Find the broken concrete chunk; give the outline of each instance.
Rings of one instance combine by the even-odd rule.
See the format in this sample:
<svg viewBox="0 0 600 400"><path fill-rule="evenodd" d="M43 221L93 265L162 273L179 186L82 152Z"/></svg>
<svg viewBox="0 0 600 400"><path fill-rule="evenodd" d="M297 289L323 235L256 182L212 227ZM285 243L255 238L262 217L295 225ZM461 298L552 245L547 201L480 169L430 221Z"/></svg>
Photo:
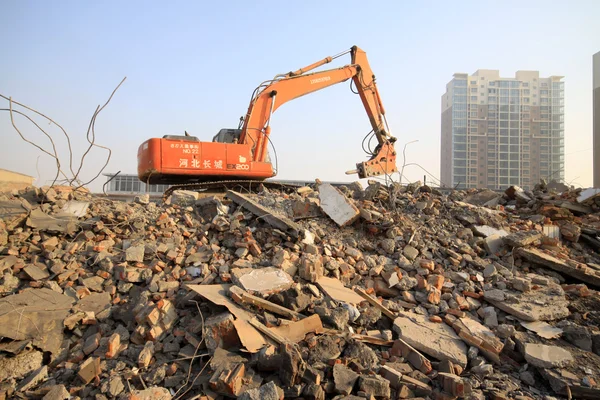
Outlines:
<svg viewBox="0 0 600 400"><path fill-rule="evenodd" d="M272 294L280 292L289 288L294 284L292 277L284 271L278 268L272 267L265 267L267 268L256 269L238 278L238 281L241 287L252 294L258 294L265 297Z"/></svg>
<svg viewBox="0 0 600 400"><path fill-rule="evenodd" d="M234 318L232 314L228 312L214 315L205 320L204 325L203 336L205 340L206 346L209 350L213 352L218 348L226 349L239 346L240 344L237 331L234 324Z"/></svg>
<svg viewBox="0 0 600 400"><path fill-rule="evenodd" d="M144 260L145 245L138 245L136 246L132 246L126 249L126 261L142 263Z"/></svg>
<svg viewBox="0 0 600 400"><path fill-rule="evenodd" d="M71 398L71 397L70 393L66 390L65 386L61 384L62 385L53 385L43 398L42 400L67 400Z"/></svg>
<svg viewBox="0 0 600 400"><path fill-rule="evenodd" d="M369 376L361 375L359 379L358 386L359 390L367 394L367 395L379 398L389 398L391 394L389 381L377 375Z"/></svg>
<svg viewBox="0 0 600 400"><path fill-rule="evenodd" d="M272 380L258 388L254 388L242 393L237 399L244 400L280 400L283 396L283 390L276 385Z"/></svg>
<svg viewBox="0 0 600 400"><path fill-rule="evenodd" d="M322 184L318 186L319 194L320 206L324 213L328 215L338 226L343 227L351 224L359 218L360 212L358 208L354 205L353 200L346 197L341 191L329 184Z"/></svg>
<svg viewBox="0 0 600 400"><path fill-rule="evenodd" d="M531 231L523 231L512 233L508 235L503 237L503 240L507 246L512 247L523 247L529 245L542 238L543 234L538 231L533 230Z"/></svg>
<svg viewBox="0 0 600 400"><path fill-rule="evenodd" d="M472 228L475 234L476 234L480 236L487 237L486 238L490 236L495 235L499 237L503 237L508 235L510 234L503 229L498 229L485 225L474 225Z"/></svg>
<svg viewBox="0 0 600 400"><path fill-rule="evenodd" d="M44 366L32 372L27 378L20 382L19 386L17 387L17 391L24 392L28 391L33 388L34 388L38 385L48 377L48 366Z"/></svg>
<svg viewBox="0 0 600 400"><path fill-rule="evenodd" d="M75 299L46 288L39 289L28 289L18 294L5 297L0 300L0 336L17 340L32 339L34 346L55 354L59 352L63 339L63 322L68 314ZM41 336L40 332L45 332Z"/></svg>
<svg viewBox="0 0 600 400"><path fill-rule="evenodd" d="M82 382L86 384L91 382L95 377L99 375L101 371L100 366L100 358L90 357L84 361L81 365L78 374Z"/></svg>
<svg viewBox="0 0 600 400"><path fill-rule="evenodd" d="M526 343L524 346L524 356L528 363L540 368L549 368L560 367L568 365L574 361L573 357L569 351L563 348L556 346L551 346L540 344Z"/></svg>
<svg viewBox="0 0 600 400"><path fill-rule="evenodd" d="M341 364L335 364L333 368L333 376L335 387L336 393L344 395L349 395L352 391L355 384L359 377L359 375L346 366Z"/></svg>
<svg viewBox="0 0 600 400"><path fill-rule="evenodd" d="M484 299L496 307L524 321L547 321L559 319L567 317L570 313L568 309L568 302L561 287L557 285L543 286L537 290L528 292L502 291L496 289L488 291L484 291ZM509 295L510 299L506 299L507 295ZM500 299L504 296L503 300Z"/></svg>
<svg viewBox="0 0 600 400"><path fill-rule="evenodd" d="M577 202L585 204L592 204L595 198L597 198L600 194L600 189L594 188L589 188L584 190L583 190L577 198Z"/></svg>
<svg viewBox="0 0 600 400"><path fill-rule="evenodd" d="M516 251L517 255L533 263L538 264L558 272L563 273L587 283L597 286L600 286L600 276L595 274L592 270L583 264L578 264L578 266L573 266L562 260L534 248L521 248Z"/></svg>
<svg viewBox="0 0 600 400"><path fill-rule="evenodd" d="M298 238L302 230L300 226L294 222L283 216L275 215L265 207L257 203L248 197L239 193L228 190L226 196L236 203L254 214L258 217L266 222L273 227L289 233L293 238Z"/></svg>
<svg viewBox="0 0 600 400"><path fill-rule="evenodd" d="M0 382L5 382L11 379L19 379L24 377L36 370L42 368L43 356L42 352L38 351L32 351L28 352L23 352L13 357L0 357Z"/></svg>
<svg viewBox="0 0 600 400"><path fill-rule="evenodd" d="M143 390L134 391L133 396L136 400L171 400L172 398L170 391L166 388L162 387L153 387Z"/></svg>
<svg viewBox="0 0 600 400"><path fill-rule="evenodd" d="M459 365L464 368L467 363L467 347L454 331L449 326L429 321L425 316L417 314L400 312L399 317L394 320L394 330L400 337L403 340L414 348L439 360L449 360Z"/></svg>
<svg viewBox="0 0 600 400"><path fill-rule="evenodd" d="M521 320L520 324L527 329L534 332L538 334L538 336L542 337L546 339L552 339L560 337L563 332L563 330L559 328L554 327L545 322L541 321L527 322ZM513 330L514 333L514 327Z"/></svg>
<svg viewBox="0 0 600 400"><path fill-rule="evenodd" d="M194 205L196 201L199 197L199 193L194 191L182 190L175 190L171 195L170 200L172 204L176 204L184 207Z"/></svg>

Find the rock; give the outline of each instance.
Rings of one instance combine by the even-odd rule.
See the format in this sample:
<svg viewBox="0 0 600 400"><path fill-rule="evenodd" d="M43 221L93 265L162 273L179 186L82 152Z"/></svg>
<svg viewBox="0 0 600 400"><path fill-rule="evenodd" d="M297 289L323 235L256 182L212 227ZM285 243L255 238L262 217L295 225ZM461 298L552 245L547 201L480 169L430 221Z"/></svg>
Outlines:
<svg viewBox="0 0 600 400"><path fill-rule="evenodd" d="M371 396L378 397L389 398L391 394L389 381L377 375L369 376L361 375L358 382L359 390Z"/></svg>
<svg viewBox="0 0 600 400"><path fill-rule="evenodd" d="M171 400L172 397L168 389L163 387L152 387L144 390L139 391L135 391L131 397L137 400Z"/></svg>
<svg viewBox="0 0 600 400"><path fill-rule="evenodd" d="M340 305L348 311L348 315L349 321L354 322L361 316L361 314L357 308L353 305L348 303L343 303ZM378 320L381 315L381 312L377 309L375 310L379 311L379 317L374 321Z"/></svg>
<svg viewBox="0 0 600 400"><path fill-rule="evenodd" d="M325 400L325 393L322 387L313 383L310 383L305 386L303 391L302 393L302 397L307 400Z"/></svg>
<svg viewBox="0 0 600 400"><path fill-rule="evenodd" d="M488 300L497 301L501 302L505 300L505 295L504 291L497 289L491 289L493 290L488 290L484 291L484 299Z"/></svg>
<svg viewBox="0 0 600 400"><path fill-rule="evenodd" d="M22 378L36 370L40 369L42 366L43 356L42 352L36 351L32 351L28 352L22 352L14 357L0 357L0 382L4 382L13 379L18 379Z"/></svg>
<svg viewBox="0 0 600 400"><path fill-rule="evenodd" d="M333 378L335 386L335 392L339 394L345 395L349 395L352 391L355 384L359 377L359 375L346 366L341 364L335 364L333 368Z"/></svg>
<svg viewBox="0 0 600 400"><path fill-rule="evenodd" d="M376 354L371 348L364 344L360 342L353 342L348 345L343 353L343 356L350 359L354 359L365 368L376 368L379 364L379 359Z"/></svg>
<svg viewBox="0 0 600 400"><path fill-rule="evenodd" d="M101 337L101 335L98 331L97 333L92 335L87 338L85 342L83 347L83 351L85 355L88 355L95 351L99 346Z"/></svg>
<svg viewBox="0 0 600 400"><path fill-rule="evenodd" d="M81 364L79 370L78 375L83 383L87 384L91 382L95 377L99 375L101 371L100 366L100 358L89 357Z"/></svg>
<svg viewBox="0 0 600 400"><path fill-rule="evenodd" d="M466 346L451 327L445 324L431 322L424 316L410 313L399 313L399 317L395 319L393 328L395 332L399 334L400 338L416 349L433 357L439 360L443 360L448 359L464 368L467 363L467 350Z"/></svg>
<svg viewBox="0 0 600 400"><path fill-rule="evenodd" d="M20 382L19 386L17 387L17 391L26 392L35 387L47 378L48 374L48 366L44 366L39 368L31 373L27 378Z"/></svg>
<svg viewBox="0 0 600 400"><path fill-rule="evenodd" d="M320 256L317 256L308 254L304 254L301 259L299 268L298 273L301 278L313 283L320 279L324 274L323 264Z"/></svg>
<svg viewBox="0 0 600 400"><path fill-rule="evenodd" d="M493 204L494 201L496 201L502 197L502 195L496 192L489 189L485 189L474 194L467 196L465 199L466 202L474 205L483 206L487 204Z"/></svg>
<svg viewBox="0 0 600 400"><path fill-rule="evenodd" d="M113 376L109 379L108 388L108 392L112 397L116 397L120 394L122 393L125 388L124 384L121 377L117 375L118 376Z"/></svg>
<svg viewBox="0 0 600 400"><path fill-rule="evenodd" d="M232 314L228 312L224 312L210 317L205 320L204 325L203 336L205 340L206 346L212 353L218 348L228 349L234 347L238 347L240 343L237 331L234 325L234 318Z"/></svg>
<svg viewBox="0 0 600 400"><path fill-rule="evenodd" d="M564 239L573 242L578 242L581 234L581 227L572 222L566 221L560 225L560 233Z"/></svg>
<svg viewBox="0 0 600 400"><path fill-rule="evenodd" d="M280 400L283 396L283 390L276 385L272 380L258 388L254 388L242 393L237 399L244 400Z"/></svg>
<svg viewBox="0 0 600 400"><path fill-rule="evenodd" d="M150 198L149 194L142 194L144 195L139 195L134 198L134 202L143 205L148 205L150 202Z"/></svg>
<svg viewBox="0 0 600 400"><path fill-rule="evenodd" d="M512 279L511 283L514 289L523 292L527 292L531 290L532 286L531 282L528 280L523 278L519 278L517 277Z"/></svg>
<svg viewBox="0 0 600 400"><path fill-rule="evenodd" d="M194 205L199 198L199 193L194 191L182 190L175 190L171 195L170 200L172 204L176 204L185 207L189 206Z"/></svg>
<svg viewBox="0 0 600 400"><path fill-rule="evenodd" d="M563 337L570 343L582 349L583 350L591 352L593 347L592 338L590 331L586 327L577 325L570 325L563 328Z"/></svg>
<svg viewBox="0 0 600 400"><path fill-rule="evenodd" d="M351 224L359 218L360 212L351 199L347 198L344 194L330 184L322 184L318 186L320 206L324 213L328 215L338 226L343 227Z"/></svg>
<svg viewBox="0 0 600 400"><path fill-rule="evenodd" d="M523 247L529 245L542 238L543 234L538 231L533 230L531 231L523 231L512 233L502 238L509 247Z"/></svg>
<svg viewBox="0 0 600 400"><path fill-rule="evenodd" d="M551 346L540 344L526 343L524 346L524 356L528 363L539 368L549 368L560 367L568 365L574 361L573 357L569 351L563 348L556 346Z"/></svg>
<svg viewBox="0 0 600 400"><path fill-rule="evenodd" d="M410 245L406 245L403 250L403 253L406 258L411 261L415 260L418 255L419 255L419 251L417 249Z"/></svg>
<svg viewBox="0 0 600 400"><path fill-rule="evenodd" d="M497 229L489 226L483 225L476 225L472 227L473 232L479 236L488 237L494 235L496 235L500 237L507 236L509 233L502 229Z"/></svg>
<svg viewBox="0 0 600 400"><path fill-rule="evenodd" d="M323 323L334 327L335 329L345 331L349 320L349 312L347 308L341 306L333 309L326 307L321 306L317 306L315 309L315 313L319 315Z"/></svg>
<svg viewBox="0 0 600 400"><path fill-rule="evenodd" d="M484 319L484 323L487 327L492 328L497 327L498 325L498 320L496 311L494 307L485 307L484 309L483 307Z"/></svg>
<svg viewBox="0 0 600 400"><path fill-rule="evenodd" d="M389 254L393 254L395 250L396 244L395 240L391 239L383 239L381 242L381 246L384 251Z"/></svg>
<svg viewBox="0 0 600 400"><path fill-rule="evenodd" d="M494 265L493 264L489 264L484 270L483 272L484 278L489 278L495 275L496 273L496 269Z"/></svg>
<svg viewBox="0 0 600 400"><path fill-rule="evenodd" d="M502 324L497 327L496 332L499 337L503 339L505 339L509 338L513 336L515 332L515 330L514 326L505 324Z"/></svg>
<svg viewBox="0 0 600 400"><path fill-rule="evenodd" d="M494 370L493 371L493 366L489 364L482 364L475 367L471 368L471 373L475 374L481 377L485 377L490 375L493 374Z"/></svg>
<svg viewBox="0 0 600 400"><path fill-rule="evenodd" d="M524 371L519 374L519 376L520 380L528 385L533 386L535 386L536 382L535 376L534 376L533 372L529 371Z"/></svg>
<svg viewBox="0 0 600 400"><path fill-rule="evenodd" d="M407 291L413 289L418 283L417 279L406 275L404 275L400 281L394 287L400 290Z"/></svg>
<svg viewBox="0 0 600 400"><path fill-rule="evenodd" d="M306 365L296 345L286 343L280 345L281 362L279 372L279 377L284 387L288 387L297 384L305 373Z"/></svg>
<svg viewBox="0 0 600 400"><path fill-rule="evenodd" d="M71 398L70 394L66 389L64 385L53 385L43 398L43 400L67 400Z"/></svg>
<svg viewBox="0 0 600 400"><path fill-rule="evenodd" d="M126 261L142 263L144 260L144 255L145 249L144 245L139 245L135 246L132 246L126 249Z"/></svg>

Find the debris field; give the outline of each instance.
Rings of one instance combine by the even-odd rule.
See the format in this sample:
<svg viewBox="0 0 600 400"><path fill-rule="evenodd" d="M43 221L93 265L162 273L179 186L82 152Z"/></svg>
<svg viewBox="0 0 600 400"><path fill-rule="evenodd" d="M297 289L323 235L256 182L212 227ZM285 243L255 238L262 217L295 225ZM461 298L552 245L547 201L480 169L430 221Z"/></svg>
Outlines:
<svg viewBox="0 0 600 400"><path fill-rule="evenodd" d="M600 190L571 188L560 184L540 182L531 192L514 186L502 193L486 190L440 190L416 183L405 186L370 181L366 189L357 183L337 187L320 182L290 191L260 189L254 194L228 190L225 195L175 191L166 202L156 203L141 195L132 203L111 200L63 185L0 193L0 399L268 399L528 399L600 399L600 300L596 291L600 284Z"/></svg>

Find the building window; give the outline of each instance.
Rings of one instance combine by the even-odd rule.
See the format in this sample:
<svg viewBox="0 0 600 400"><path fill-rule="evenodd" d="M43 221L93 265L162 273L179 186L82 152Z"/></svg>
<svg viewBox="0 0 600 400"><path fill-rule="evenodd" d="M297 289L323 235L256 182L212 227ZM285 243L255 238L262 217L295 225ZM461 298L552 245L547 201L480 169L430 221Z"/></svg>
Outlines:
<svg viewBox="0 0 600 400"><path fill-rule="evenodd" d="M471 93L477 93L477 88L473 87L472 89L471 87Z"/></svg>
<svg viewBox="0 0 600 400"><path fill-rule="evenodd" d="M470 99L472 101L477 101L477 96L471 96Z"/></svg>
<svg viewBox="0 0 600 400"><path fill-rule="evenodd" d="M472 85L476 85L477 83L477 81L470 81L471 86Z"/></svg>

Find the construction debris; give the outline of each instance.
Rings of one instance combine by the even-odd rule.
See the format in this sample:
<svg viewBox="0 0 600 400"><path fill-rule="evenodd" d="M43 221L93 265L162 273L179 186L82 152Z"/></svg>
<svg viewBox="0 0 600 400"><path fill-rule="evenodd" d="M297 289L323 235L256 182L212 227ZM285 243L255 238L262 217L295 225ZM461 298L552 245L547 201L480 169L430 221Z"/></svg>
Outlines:
<svg viewBox="0 0 600 400"><path fill-rule="evenodd" d="M600 283L600 205L595 194L557 185L539 185L531 191L513 187L503 193L476 190L443 192L417 184L406 187L372 182L363 190L360 185L334 186L322 183L285 193L272 190L252 194L230 191L224 196L176 190L168 201L159 204L139 199L131 203L112 201L66 187L52 191L33 188L0 195L0 398L191 399L231 398L254 399L396 398L475 399L600 398L600 300L596 291Z"/></svg>

